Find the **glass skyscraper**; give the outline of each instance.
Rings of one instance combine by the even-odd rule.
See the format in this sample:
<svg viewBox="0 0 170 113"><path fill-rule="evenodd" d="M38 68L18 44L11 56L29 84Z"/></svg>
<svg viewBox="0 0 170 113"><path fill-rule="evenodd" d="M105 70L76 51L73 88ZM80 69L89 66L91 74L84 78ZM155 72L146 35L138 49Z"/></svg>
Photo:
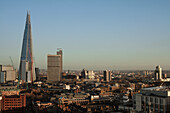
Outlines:
<svg viewBox="0 0 170 113"><path fill-rule="evenodd" d="M30 12L27 12L27 16L26 21L24 34L23 39L22 49L21 53L20 64L19 71L19 75L18 79L26 82L32 82L36 79L35 74L35 70L33 56L32 37L31 26L30 17Z"/></svg>

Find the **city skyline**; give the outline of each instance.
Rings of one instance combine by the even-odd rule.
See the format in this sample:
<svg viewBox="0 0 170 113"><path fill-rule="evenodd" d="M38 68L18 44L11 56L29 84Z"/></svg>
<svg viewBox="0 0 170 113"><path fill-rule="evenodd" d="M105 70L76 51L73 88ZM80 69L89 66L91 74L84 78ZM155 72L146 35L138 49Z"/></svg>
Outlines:
<svg viewBox="0 0 170 113"><path fill-rule="evenodd" d="M30 10L31 14L32 32L35 62L35 66L43 69L47 67L47 60L46 58L47 54L54 54L57 48L63 48L63 64L64 69L84 69L82 68L97 70L95 69L101 70L109 69L116 70L132 70L130 69L145 70L150 69L154 70L154 67L159 64L165 70L170 70L170 52L168 52L170 49L169 43L170 39L170 32L169 34L170 26L170 18L169 14L170 10L169 5L170 5L170 1L139 1L106 1L108 2L100 1L78 1L76 0L72 2L66 1L58 1L44 2L32 1L32 3L28 2L20 2L10 1L1 1L0 13L2 16L0 19L0 40L1 38L0 49L1 52L0 59L1 64L11 64L9 57L10 55L14 61L15 67L19 67L19 62L23 35L23 31L25 23L25 18L27 10Z"/></svg>

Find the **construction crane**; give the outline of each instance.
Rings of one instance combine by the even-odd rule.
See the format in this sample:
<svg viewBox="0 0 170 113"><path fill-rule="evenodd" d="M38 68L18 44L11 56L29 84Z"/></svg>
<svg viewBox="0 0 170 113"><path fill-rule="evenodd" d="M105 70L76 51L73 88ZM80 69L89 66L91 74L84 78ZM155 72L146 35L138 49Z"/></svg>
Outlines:
<svg viewBox="0 0 170 113"><path fill-rule="evenodd" d="M13 61L11 57L11 56L8 57L10 58L13 68L15 69Z"/></svg>
<svg viewBox="0 0 170 113"><path fill-rule="evenodd" d="M10 55L9 57L10 58L14 71L15 69L15 78L17 75L16 68L15 67L12 59Z"/></svg>

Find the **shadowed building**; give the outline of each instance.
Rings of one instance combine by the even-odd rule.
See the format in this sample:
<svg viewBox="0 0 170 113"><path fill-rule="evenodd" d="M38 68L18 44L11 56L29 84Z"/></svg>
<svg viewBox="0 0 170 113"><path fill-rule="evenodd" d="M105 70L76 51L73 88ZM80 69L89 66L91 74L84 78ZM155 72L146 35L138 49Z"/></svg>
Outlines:
<svg viewBox="0 0 170 113"><path fill-rule="evenodd" d="M57 55L58 55L62 56L60 58L60 66L61 64L60 69L60 75L62 79L62 77L63 65L63 53L61 48L58 48L57 51Z"/></svg>
<svg viewBox="0 0 170 113"><path fill-rule="evenodd" d="M81 73L81 77L85 79L87 79L88 72L86 71L88 70L83 69Z"/></svg>
<svg viewBox="0 0 170 113"><path fill-rule="evenodd" d="M31 13L27 12L27 17L26 21L24 34L23 38L23 42L20 61L19 74L19 78L17 79L27 82L32 82L36 79L35 74L35 70L33 58L33 54L32 39L31 24L30 19L30 14Z"/></svg>
<svg viewBox="0 0 170 113"><path fill-rule="evenodd" d="M110 82L112 79L112 72L109 70L105 70L104 73L104 81Z"/></svg>

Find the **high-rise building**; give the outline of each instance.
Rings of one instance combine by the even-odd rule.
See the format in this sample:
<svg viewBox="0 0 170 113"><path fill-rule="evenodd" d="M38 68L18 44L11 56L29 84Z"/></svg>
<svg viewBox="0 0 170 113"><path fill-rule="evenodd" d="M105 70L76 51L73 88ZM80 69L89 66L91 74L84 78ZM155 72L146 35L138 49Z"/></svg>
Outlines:
<svg viewBox="0 0 170 113"><path fill-rule="evenodd" d="M27 12L27 16L26 21L24 34L23 39L22 49L21 53L20 64L19 71L19 75L18 79L26 82L32 82L36 79L35 74L35 70L33 56L32 38L31 25L30 18L30 14L31 13Z"/></svg>
<svg viewBox="0 0 170 113"><path fill-rule="evenodd" d="M57 55L58 55L62 56L60 58L60 62L61 68L60 66L60 71L61 75L60 73L61 79L62 77L63 65L63 53L61 48L57 48Z"/></svg>
<svg viewBox="0 0 170 113"><path fill-rule="evenodd" d="M39 77L40 69L39 68L35 68L36 80L40 80L40 75Z"/></svg>
<svg viewBox="0 0 170 113"><path fill-rule="evenodd" d="M81 73L82 78L87 79L89 77L87 76L88 74L87 70L83 69Z"/></svg>
<svg viewBox="0 0 170 113"><path fill-rule="evenodd" d="M154 79L157 80L162 80L162 69L159 64L158 67L157 65L155 71L155 75Z"/></svg>
<svg viewBox="0 0 170 113"><path fill-rule="evenodd" d="M0 65L0 83L5 83L7 81L14 81L16 78L16 71L13 67L12 65Z"/></svg>
<svg viewBox="0 0 170 113"><path fill-rule="evenodd" d="M102 73L104 73L104 81L110 82L112 79L112 72L110 70L106 70Z"/></svg>
<svg viewBox="0 0 170 113"><path fill-rule="evenodd" d="M170 81L170 78L166 76L165 72L163 75L162 70L162 69L159 64L158 66L156 66L154 80L157 81Z"/></svg>
<svg viewBox="0 0 170 113"><path fill-rule="evenodd" d="M47 79L49 82L60 81L61 79L61 55L48 55L47 62Z"/></svg>

